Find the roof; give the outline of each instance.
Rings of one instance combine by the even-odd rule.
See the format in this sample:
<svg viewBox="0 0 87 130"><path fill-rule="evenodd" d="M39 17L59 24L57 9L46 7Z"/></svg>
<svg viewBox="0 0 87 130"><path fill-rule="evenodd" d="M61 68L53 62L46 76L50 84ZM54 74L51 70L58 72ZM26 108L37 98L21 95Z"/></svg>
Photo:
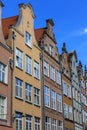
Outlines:
<svg viewBox="0 0 87 130"><path fill-rule="evenodd" d="M17 22L18 18L18 16L13 16L11 17L2 19L2 27L5 39L6 38L8 38L8 27L11 25L15 26Z"/></svg>
<svg viewBox="0 0 87 130"><path fill-rule="evenodd" d="M35 29L35 34L37 42L39 42L42 37L45 30L45 28L38 28L40 29Z"/></svg>
<svg viewBox="0 0 87 130"><path fill-rule="evenodd" d="M71 56L75 55L76 61L77 62L78 61L77 54L75 50L74 50L68 54Z"/></svg>

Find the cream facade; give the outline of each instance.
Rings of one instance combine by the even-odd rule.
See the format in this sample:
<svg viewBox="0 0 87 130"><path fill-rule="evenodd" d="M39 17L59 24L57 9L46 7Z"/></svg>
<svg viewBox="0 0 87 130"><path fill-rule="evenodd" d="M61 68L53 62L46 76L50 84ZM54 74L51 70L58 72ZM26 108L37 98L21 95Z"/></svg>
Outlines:
<svg viewBox="0 0 87 130"><path fill-rule="evenodd" d="M12 47L13 51L14 70L13 75L13 107L12 111L13 115L13 125L14 129L21 130L29 129L29 128L33 130L35 129L40 130L41 128L41 90L40 71L40 60L39 56L40 54L40 50L38 46L35 38L34 29L34 20L35 16L31 6L30 4L23 5L25 4L20 4L19 7L20 11L19 14L18 19L15 26L10 26L9 29L9 36L7 42L8 45Z"/></svg>

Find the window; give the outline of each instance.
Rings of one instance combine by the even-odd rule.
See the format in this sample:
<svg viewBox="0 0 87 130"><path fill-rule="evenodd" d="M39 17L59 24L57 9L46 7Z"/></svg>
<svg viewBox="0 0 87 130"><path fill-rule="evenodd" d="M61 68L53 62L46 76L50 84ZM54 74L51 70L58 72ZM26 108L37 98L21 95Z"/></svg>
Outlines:
<svg viewBox="0 0 87 130"><path fill-rule="evenodd" d="M4 97L0 95L0 119L6 119L7 109L6 111L7 107L7 102L6 97Z"/></svg>
<svg viewBox="0 0 87 130"><path fill-rule="evenodd" d="M31 85L26 83L26 101L31 102L32 102L32 86Z"/></svg>
<svg viewBox="0 0 87 130"><path fill-rule="evenodd" d="M60 86L61 84L61 75L58 70L57 72L56 70L56 81Z"/></svg>
<svg viewBox="0 0 87 130"><path fill-rule="evenodd" d="M73 86L72 90L73 94L73 98L75 98L75 88Z"/></svg>
<svg viewBox="0 0 87 130"><path fill-rule="evenodd" d="M35 129L33 130L40 130L40 118L36 117L35 118Z"/></svg>
<svg viewBox="0 0 87 130"><path fill-rule="evenodd" d="M63 88L63 94L67 95L67 87L65 82L64 81L62 82Z"/></svg>
<svg viewBox="0 0 87 130"><path fill-rule="evenodd" d="M15 116L15 129L18 130L22 130L22 114L17 112Z"/></svg>
<svg viewBox="0 0 87 130"><path fill-rule="evenodd" d="M54 67L50 66L50 78L55 81L55 71Z"/></svg>
<svg viewBox="0 0 87 130"><path fill-rule="evenodd" d="M40 78L39 65L37 62L34 62L34 78L35 76L38 80Z"/></svg>
<svg viewBox="0 0 87 130"><path fill-rule="evenodd" d="M49 48L50 54L52 57L54 53L54 49L53 46L50 45Z"/></svg>
<svg viewBox="0 0 87 130"><path fill-rule="evenodd" d="M44 100L45 106L50 107L50 89L46 86L44 86Z"/></svg>
<svg viewBox="0 0 87 130"><path fill-rule="evenodd" d="M26 56L26 71L28 74L32 74L32 59L28 56Z"/></svg>
<svg viewBox="0 0 87 130"><path fill-rule="evenodd" d="M55 109L56 111L56 92L52 90L51 93L52 105L52 109Z"/></svg>
<svg viewBox="0 0 87 130"><path fill-rule="evenodd" d="M45 130L51 130L51 119L50 118L46 116L45 119Z"/></svg>
<svg viewBox="0 0 87 130"><path fill-rule="evenodd" d="M26 46L27 44L30 48L32 45L32 38L31 34L30 34L27 32L25 32L25 40Z"/></svg>
<svg viewBox="0 0 87 130"><path fill-rule="evenodd" d="M69 106L69 119L71 119L72 121L73 117L72 108L73 107Z"/></svg>
<svg viewBox="0 0 87 130"><path fill-rule="evenodd" d="M71 98L71 86L68 86L68 97Z"/></svg>
<svg viewBox="0 0 87 130"><path fill-rule="evenodd" d="M57 97L58 107L58 111L61 112L62 112L62 95L58 94L57 93Z"/></svg>
<svg viewBox="0 0 87 130"><path fill-rule="evenodd" d="M21 98L22 98L22 80L21 80L17 78L16 79L16 97Z"/></svg>
<svg viewBox="0 0 87 130"><path fill-rule="evenodd" d="M64 117L67 118L68 118L68 105L66 104L64 104Z"/></svg>
<svg viewBox="0 0 87 130"><path fill-rule="evenodd" d="M40 105L40 90L38 88L34 88L34 104L36 105Z"/></svg>
<svg viewBox="0 0 87 130"><path fill-rule="evenodd" d="M80 112L79 117L80 124L82 124L82 112L81 114ZM86 122L86 111L85 113L85 124Z"/></svg>
<svg viewBox="0 0 87 130"><path fill-rule="evenodd" d="M52 130L57 130L57 120L56 119L52 119Z"/></svg>
<svg viewBox="0 0 87 130"><path fill-rule="evenodd" d="M44 75L49 76L49 65L45 60L44 63Z"/></svg>
<svg viewBox="0 0 87 130"><path fill-rule="evenodd" d="M76 117L77 117L76 113L76 109L74 109L74 121L76 121Z"/></svg>
<svg viewBox="0 0 87 130"><path fill-rule="evenodd" d="M63 125L62 121L59 120L58 123L58 130L63 130Z"/></svg>
<svg viewBox="0 0 87 130"><path fill-rule="evenodd" d="M27 115L26 118L26 130L32 130L32 116Z"/></svg>
<svg viewBox="0 0 87 130"><path fill-rule="evenodd" d="M2 63L0 61L0 81L6 83L7 83L7 76L8 78L7 73L8 68L7 70L8 67Z"/></svg>
<svg viewBox="0 0 87 130"><path fill-rule="evenodd" d="M16 66L20 68L21 70L23 67L23 52L16 48Z"/></svg>

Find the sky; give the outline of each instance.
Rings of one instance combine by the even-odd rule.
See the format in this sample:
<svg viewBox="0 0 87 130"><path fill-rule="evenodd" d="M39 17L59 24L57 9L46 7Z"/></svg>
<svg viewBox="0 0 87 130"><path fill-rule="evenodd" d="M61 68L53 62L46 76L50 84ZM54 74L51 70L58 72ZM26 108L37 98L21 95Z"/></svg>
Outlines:
<svg viewBox="0 0 87 130"><path fill-rule="evenodd" d="M67 50L69 52L75 50L76 50L78 59L78 62L80 59L84 67L85 63L87 65L87 28L87 0L3 0L1 1L5 4L4 5L2 12L2 16L3 18L13 16L19 14L19 11L18 4L22 3L27 4L25 3L29 3L32 5L34 12L34 13L36 17L34 22L35 26L35 28L41 28L46 26L46 20L50 18L52 18L54 22L55 25L54 25L53 29L57 43L57 45L59 53L61 53L61 50L63 42L67 43L66 44Z"/></svg>

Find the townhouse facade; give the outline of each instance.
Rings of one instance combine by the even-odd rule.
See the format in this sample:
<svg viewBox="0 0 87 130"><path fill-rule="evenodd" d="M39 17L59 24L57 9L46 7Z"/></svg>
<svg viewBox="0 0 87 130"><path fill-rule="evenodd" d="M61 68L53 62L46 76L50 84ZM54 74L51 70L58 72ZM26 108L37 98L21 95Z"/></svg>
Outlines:
<svg viewBox="0 0 87 130"><path fill-rule="evenodd" d="M60 56L61 68L62 77L62 81L63 95L63 105L64 119L64 130L74 130L73 114L73 104L72 95L72 91L71 76L71 72L68 60L69 55L66 48L66 44L64 43L63 42L62 53Z"/></svg>
<svg viewBox="0 0 87 130"><path fill-rule="evenodd" d="M82 119L82 113L81 98L81 90L79 82L79 79L76 66L77 60L77 56L76 51L71 51L73 52L69 53L70 59L69 63L70 61L71 75L72 90L73 105L74 117L74 130L83 130Z"/></svg>
<svg viewBox="0 0 87 130"><path fill-rule="evenodd" d="M12 59L11 61L12 57L12 51L6 44L3 33L2 26L2 10L3 4L0 0L0 129L3 130L13 130L12 127L12 121L11 123L12 117L12 104L11 106L12 101L11 99L12 95L11 90L12 92L11 86L12 88L12 80L11 82L12 72L13 71L12 68L11 63Z"/></svg>
<svg viewBox="0 0 87 130"><path fill-rule="evenodd" d="M8 18L3 19L3 25L4 35L6 39L6 44L12 48L13 52L12 58L13 58L14 65L13 66L13 85L12 90L13 88L12 95L13 95L12 98L13 103L12 104L12 113L13 117L12 122L13 128L16 130L26 130L30 129L34 130L40 130L42 126L41 127L42 122L41 115L42 111L41 110L41 89L40 70L40 57L39 59L40 53L40 49L37 43L34 32L34 20L35 16L31 5L29 4L19 4L19 15Z"/></svg>
<svg viewBox="0 0 87 130"><path fill-rule="evenodd" d="M86 65L84 71L82 78L81 79L81 84L82 88L81 86L82 91L81 89L81 94L82 108L82 113L83 125L83 129L86 130L87 128L87 70ZM79 65L80 66L83 64Z"/></svg>
<svg viewBox="0 0 87 130"><path fill-rule="evenodd" d="M48 19L47 21L46 19L46 27L44 28L37 29L35 30L36 38L41 49L41 54L42 72L42 83L43 103L42 107L43 113L42 112L43 122L43 130L63 130L63 115L62 98L62 94L61 77L60 69L59 58L58 49L56 45L56 42L55 37L53 31L53 29L54 23L52 19Z"/></svg>
<svg viewBox="0 0 87 130"><path fill-rule="evenodd" d="M82 70L82 66L80 62L79 62L78 66L76 65L77 61L77 56L75 51L68 53L66 47L65 43L63 43L62 52L60 56L58 52L57 44L53 30L54 23L52 19L46 20L46 27L37 29L34 30L34 21L35 15L31 4L19 4L19 15L3 19L0 16L0 76L0 129L7 130L58 130L86 130L87 126L87 70L85 67L85 73L83 76ZM2 8L3 4L0 0L0 13ZM2 19L2 24L1 23Z"/></svg>

